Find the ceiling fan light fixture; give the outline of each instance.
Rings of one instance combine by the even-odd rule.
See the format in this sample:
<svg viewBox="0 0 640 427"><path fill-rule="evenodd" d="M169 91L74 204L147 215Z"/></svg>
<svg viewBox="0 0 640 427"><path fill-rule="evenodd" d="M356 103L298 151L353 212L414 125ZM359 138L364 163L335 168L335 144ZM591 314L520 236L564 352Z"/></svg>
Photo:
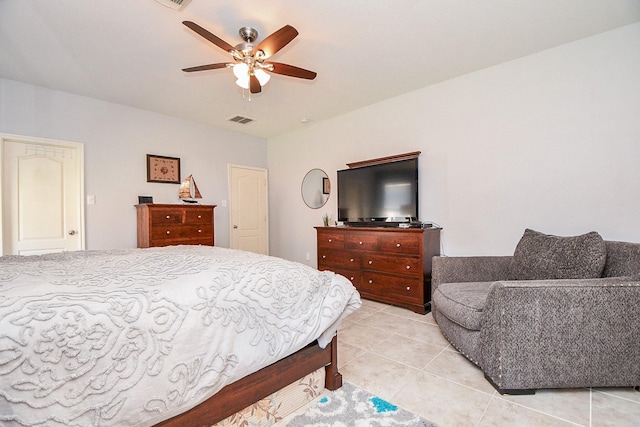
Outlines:
<svg viewBox="0 0 640 427"><path fill-rule="evenodd" d="M255 77L257 78L261 86L265 86L267 84L271 77L268 73L261 69L255 69L254 72Z"/></svg>
<svg viewBox="0 0 640 427"><path fill-rule="evenodd" d="M236 84L240 87L244 89L249 89L249 78L248 74L244 76L239 78L236 80Z"/></svg>
<svg viewBox="0 0 640 427"><path fill-rule="evenodd" d="M233 67L233 72L237 79L241 79L246 78L246 79L248 83L249 69L249 68L247 64L243 62L242 62L235 64Z"/></svg>

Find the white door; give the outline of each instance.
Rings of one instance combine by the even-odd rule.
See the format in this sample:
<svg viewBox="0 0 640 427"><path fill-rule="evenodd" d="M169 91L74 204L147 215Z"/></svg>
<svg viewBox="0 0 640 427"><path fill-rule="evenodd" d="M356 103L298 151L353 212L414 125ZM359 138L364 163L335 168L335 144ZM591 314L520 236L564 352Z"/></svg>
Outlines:
<svg viewBox="0 0 640 427"><path fill-rule="evenodd" d="M2 254L31 255L84 249L84 217L82 174L83 153L81 144L77 144L37 139L9 138L2 137L3 154L2 163Z"/></svg>
<svg viewBox="0 0 640 427"><path fill-rule="evenodd" d="M231 228L230 232L231 248L244 250L257 253L268 254L268 210L267 187L267 169L253 168L234 165L229 165L230 196L230 214Z"/></svg>

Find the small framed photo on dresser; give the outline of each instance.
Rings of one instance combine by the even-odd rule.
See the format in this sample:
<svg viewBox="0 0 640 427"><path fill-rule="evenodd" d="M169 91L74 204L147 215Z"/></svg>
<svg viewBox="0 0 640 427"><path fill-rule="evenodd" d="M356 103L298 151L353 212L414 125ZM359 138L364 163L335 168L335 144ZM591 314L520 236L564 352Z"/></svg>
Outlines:
<svg viewBox="0 0 640 427"><path fill-rule="evenodd" d="M147 154L147 182L172 183L180 184L180 158L169 157L156 155Z"/></svg>

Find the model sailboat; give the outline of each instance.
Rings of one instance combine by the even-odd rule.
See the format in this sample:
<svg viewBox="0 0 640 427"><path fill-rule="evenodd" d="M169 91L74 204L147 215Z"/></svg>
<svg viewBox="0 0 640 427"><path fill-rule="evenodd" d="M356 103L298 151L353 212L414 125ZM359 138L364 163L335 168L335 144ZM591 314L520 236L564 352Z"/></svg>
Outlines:
<svg viewBox="0 0 640 427"><path fill-rule="evenodd" d="M200 192L192 175L190 175L184 179L180 186L179 191L179 198L183 200L183 202L190 203L198 203L196 199L201 199L202 197Z"/></svg>

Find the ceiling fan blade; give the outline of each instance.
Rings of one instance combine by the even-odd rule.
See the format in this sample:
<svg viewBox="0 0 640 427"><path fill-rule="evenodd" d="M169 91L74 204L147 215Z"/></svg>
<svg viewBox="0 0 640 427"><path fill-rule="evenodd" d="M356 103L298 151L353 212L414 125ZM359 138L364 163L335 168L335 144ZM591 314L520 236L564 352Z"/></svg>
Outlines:
<svg viewBox="0 0 640 427"><path fill-rule="evenodd" d="M276 62L267 63L273 66L271 72L292 77L307 79L312 80L317 76L316 72L311 71L301 68L287 64L280 63Z"/></svg>
<svg viewBox="0 0 640 427"><path fill-rule="evenodd" d="M182 69L182 71L187 72L203 71L208 70L218 69L222 68L226 68L229 64L225 63L216 63L212 64L198 66L190 67Z"/></svg>
<svg viewBox="0 0 640 427"><path fill-rule="evenodd" d="M250 77L250 82L249 80L250 86L250 92L255 94L256 93L260 93L261 91L261 87L260 83L255 75L252 74Z"/></svg>
<svg viewBox="0 0 640 427"><path fill-rule="evenodd" d="M293 27L289 25L286 25L266 38L257 45L254 52L261 50L265 53L263 58L268 58L276 53L290 42L298 35L298 31Z"/></svg>
<svg viewBox="0 0 640 427"><path fill-rule="evenodd" d="M233 52L237 52L234 46L231 45L195 23L190 21L183 21L183 24L201 36L222 49L230 53Z"/></svg>

